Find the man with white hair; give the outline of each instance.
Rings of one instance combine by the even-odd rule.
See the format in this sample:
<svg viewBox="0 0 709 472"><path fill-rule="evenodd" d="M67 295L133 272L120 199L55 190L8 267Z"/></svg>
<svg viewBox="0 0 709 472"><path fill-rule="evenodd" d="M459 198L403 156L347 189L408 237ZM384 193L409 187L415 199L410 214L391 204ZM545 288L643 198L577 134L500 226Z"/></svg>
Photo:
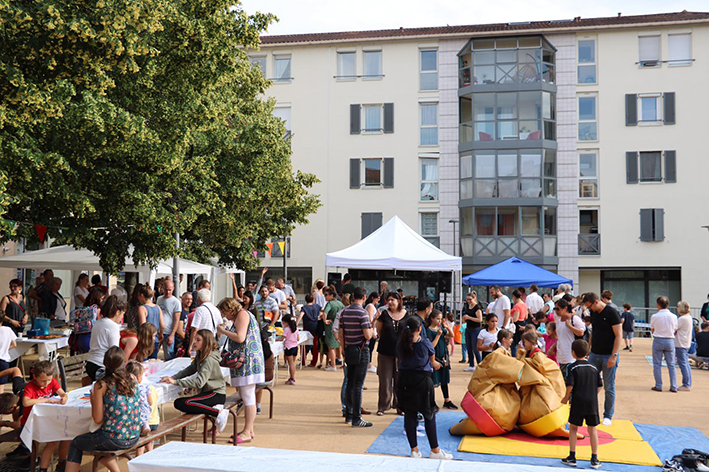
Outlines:
<svg viewBox="0 0 709 472"><path fill-rule="evenodd" d="M555 303L565 295L567 288L567 284L560 284L557 289L557 293L551 300Z"/></svg>
<svg viewBox="0 0 709 472"><path fill-rule="evenodd" d="M212 294L209 289L203 288L197 292L197 308L195 312L191 326L190 341L190 346L192 346L196 332L202 329L207 329L212 331L216 336L217 328L222 322L222 317L218 308L211 302Z"/></svg>

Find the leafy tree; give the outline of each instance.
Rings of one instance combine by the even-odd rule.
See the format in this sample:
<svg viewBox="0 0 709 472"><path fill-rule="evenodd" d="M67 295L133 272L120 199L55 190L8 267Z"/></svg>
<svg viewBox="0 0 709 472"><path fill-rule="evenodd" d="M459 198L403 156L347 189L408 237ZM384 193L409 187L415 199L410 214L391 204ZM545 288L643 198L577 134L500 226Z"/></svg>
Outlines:
<svg viewBox="0 0 709 472"><path fill-rule="evenodd" d="M221 261L249 268L257 263L252 251L263 249L266 239L290 233L295 224L304 224L320 203L308 190L317 178L292 170L289 147L282 122L271 115L273 104L260 99L269 83L248 60L243 48L258 47L259 35L275 18L267 14L247 15L237 3L215 0L48 0L41 2L0 0L0 172L7 175L7 219L48 225L50 237L97 253L106 272L118 272L132 249L133 262L154 264L175 254L174 233L180 233L187 241L180 254L199 259L217 255ZM21 225L16 232L6 231L3 238L34 237L32 226Z"/></svg>

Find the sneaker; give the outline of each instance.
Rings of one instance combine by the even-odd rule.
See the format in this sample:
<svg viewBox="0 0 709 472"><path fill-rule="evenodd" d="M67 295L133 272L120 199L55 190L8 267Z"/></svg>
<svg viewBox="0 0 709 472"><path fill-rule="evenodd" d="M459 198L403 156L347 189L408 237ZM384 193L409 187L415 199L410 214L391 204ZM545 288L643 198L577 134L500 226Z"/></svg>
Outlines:
<svg viewBox="0 0 709 472"><path fill-rule="evenodd" d="M611 418L607 418L607 417L603 419L602 424L606 426L608 426L612 425L612 421Z"/></svg>
<svg viewBox="0 0 709 472"><path fill-rule="evenodd" d="M343 364L342 360L340 359L336 359L336 366L342 366Z"/></svg>
<svg viewBox="0 0 709 472"><path fill-rule="evenodd" d="M463 364L467 363L468 361L464 359L459 361L458 362L458 363Z"/></svg>
<svg viewBox="0 0 709 472"><path fill-rule="evenodd" d="M457 410L458 408L457 406L450 401L448 401L443 404L443 406L444 408L453 410Z"/></svg>
<svg viewBox="0 0 709 472"><path fill-rule="evenodd" d="M691 391L691 388L687 386L682 386L677 389L680 391Z"/></svg>
<svg viewBox="0 0 709 472"><path fill-rule="evenodd" d="M569 456L561 460L562 462L562 464L572 467L576 467L577 466L577 462L575 457L574 457Z"/></svg>
<svg viewBox="0 0 709 472"><path fill-rule="evenodd" d="M623 351L629 351L630 349L629 345L628 347L627 345L624 349L623 347Z"/></svg>
<svg viewBox="0 0 709 472"><path fill-rule="evenodd" d="M352 423L352 419L351 417L345 416L345 424L350 424Z"/></svg>
<svg viewBox="0 0 709 472"><path fill-rule="evenodd" d="M257 406L257 409L256 414L259 415L261 414L261 407L259 406Z"/></svg>
<svg viewBox="0 0 709 472"><path fill-rule="evenodd" d="M12 464L12 468L18 471L20 471L25 472L30 470L30 463L31 459L32 458L28 457L16 463Z"/></svg>
<svg viewBox="0 0 709 472"><path fill-rule="evenodd" d="M323 369L326 371L330 371L330 372L338 370L334 367L332 366L328 366Z"/></svg>
<svg viewBox="0 0 709 472"><path fill-rule="evenodd" d="M598 469L600 468L602 464L601 463L598 459L592 459L590 465L591 468L594 469Z"/></svg>
<svg viewBox="0 0 709 472"><path fill-rule="evenodd" d="M224 409L223 408L217 416L215 423L218 432L221 433L225 428L227 424L229 416L229 410Z"/></svg>
<svg viewBox="0 0 709 472"><path fill-rule="evenodd" d="M410 457L413 458L418 459L422 458L422 455L420 451L413 451L412 449Z"/></svg>
<svg viewBox="0 0 709 472"><path fill-rule="evenodd" d="M463 372L471 372L475 371L475 367L473 366L469 366L463 370L465 371Z"/></svg>
<svg viewBox="0 0 709 472"><path fill-rule="evenodd" d="M370 422L365 421L361 419L357 421L352 423L352 427L363 428L370 427L374 425Z"/></svg>
<svg viewBox="0 0 709 472"><path fill-rule="evenodd" d="M31 454L31 451L24 446L24 444L20 443L17 448L5 455L9 458L15 457L13 458L18 458L28 456Z"/></svg>
<svg viewBox="0 0 709 472"><path fill-rule="evenodd" d="M438 453L434 453L432 452L429 456L430 459L447 460L452 460L453 458L452 454L446 452L442 449L439 448L439 452Z"/></svg>
<svg viewBox="0 0 709 472"><path fill-rule="evenodd" d="M678 393L678 390L676 389L670 389L669 392L674 393Z"/></svg>
<svg viewBox="0 0 709 472"><path fill-rule="evenodd" d="M633 352L633 347L631 346L629 350L629 352Z"/></svg>
<svg viewBox="0 0 709 472"><path fill-rule="evenodd" d="M367 371L371 373L375 373L377 372L377 368L374 366L370 366Z"/></svg>
<svg viewBox="0 0 709 472"><path fill-rule="evenodd" d="M422 414L421 413L417 413L417 421L419 422L423 422L424 420L424 418Z"/></svg>

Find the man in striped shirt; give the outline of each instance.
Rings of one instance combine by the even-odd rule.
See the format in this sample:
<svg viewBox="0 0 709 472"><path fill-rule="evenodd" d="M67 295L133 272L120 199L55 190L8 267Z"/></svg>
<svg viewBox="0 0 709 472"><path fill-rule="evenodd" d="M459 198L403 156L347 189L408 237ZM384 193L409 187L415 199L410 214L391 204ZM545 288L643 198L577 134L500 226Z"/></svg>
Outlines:
<svg viewBox="0 0 709 472"><path fill-rule="evenodd" d="M339 331L340 343L344 348L345 360L347 372L347 384L345 397L346 413L346 423L352 422L352 427L369 427L373 425L361 419L362 391L370 357L368 342L373 336L373 331L368 314L362 305L366 297L366 291L361 287L355 287L352 303L341 312L339 324Z"/></svg>

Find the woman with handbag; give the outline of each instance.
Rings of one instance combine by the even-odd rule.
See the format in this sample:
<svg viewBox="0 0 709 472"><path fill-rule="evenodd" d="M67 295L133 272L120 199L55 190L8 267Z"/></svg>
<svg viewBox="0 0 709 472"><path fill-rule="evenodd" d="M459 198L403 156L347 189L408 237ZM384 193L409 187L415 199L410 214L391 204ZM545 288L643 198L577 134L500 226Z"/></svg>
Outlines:
<svg viewBox="0 0 709 472"><path fill-rule="evenodd" d="M224 335L229 339L222 355L222 364L230 368L231 378L231 385L237 387L245 408L245 422L244 427L234 440L238 444L249 442L255 437L254 424L257 411L256 394L256 384L265 382L264 357L259 324L255 317L233 298L225 298L217 306L223 316L232 322L232 326L227 329L220 325L216 328L218 336Z"/></svg>
<svg viewBox="0 0 709 472"><path fill-rule="evenodd" d="M444 397L444 408L456 410L457 406L453 404L450 399L448 386L450 382L450 358L447 347L448 341L452 338L453 334L450 330L445 327L443 323L443 313L439 310L433 310L426 321L426 335L431 342L434 348L436 361L441 365L441 368L433 371L432 380L435 388L440 386Z"/></svg>

